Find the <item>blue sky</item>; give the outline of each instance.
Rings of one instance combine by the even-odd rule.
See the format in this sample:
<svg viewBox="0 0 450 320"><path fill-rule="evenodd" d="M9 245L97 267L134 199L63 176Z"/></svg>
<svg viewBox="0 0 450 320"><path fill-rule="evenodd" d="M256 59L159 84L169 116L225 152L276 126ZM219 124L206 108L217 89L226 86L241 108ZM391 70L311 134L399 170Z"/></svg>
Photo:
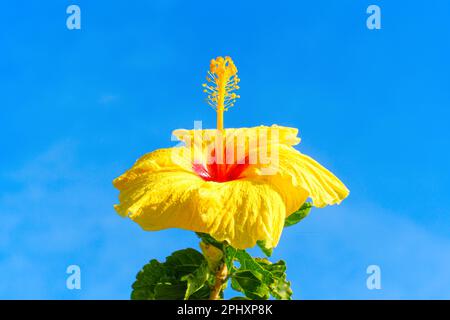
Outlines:
<svg viewBox="0 0 450 320"><path fill-rule="evenodd" d="M241 79L241 97L235 109L225 114L226 127L280 124L299 128L302 142L297 149L313 157L335 173L348 185L352 195L341 205L313 211L302 223L285 231L273 258L285 258L296 299L363 299L450 298L450 247L449 182L450 30L448 23L449 1L299 1L233 1L221 2L153 1L53 1L28 4L3 2L0 18L0 298L77 299L128 299L136 271L151 258L163 259L174 250L198 245L194 234L176 229L147 234L132 222L117 215L112 208L118 195L110 183L140 156L152 150L173 145L170 140L172 129L193 127L193 120L202 120L204 128L215 126L215 113L205 104L201 86L211 57L230 54L236 62ZM81 266L82 290L66 290L66 266L73 264ZM72 3L81 7L82 30L66 29L66 7ZM382 30L367 30L366 9L371 3L381 6ZM366 289L366 267L372 264L381 266L382 290Z"/></svg>

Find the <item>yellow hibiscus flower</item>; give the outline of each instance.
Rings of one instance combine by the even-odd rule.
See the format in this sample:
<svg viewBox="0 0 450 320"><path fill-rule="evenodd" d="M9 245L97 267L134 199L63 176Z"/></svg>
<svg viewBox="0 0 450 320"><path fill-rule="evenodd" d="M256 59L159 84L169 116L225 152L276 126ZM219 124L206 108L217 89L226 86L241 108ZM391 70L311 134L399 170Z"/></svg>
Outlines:
<svg viewBox="0 0 450 320"><path fill-rule="evenodd" d="M234 105L238 95L233 92L238 89L237 69L230 57L212 59L204 91L208 93L208 102L217 111L217 129L175 130L173 134L182 142L182 146L157 150L143 156L125 173L112 182L120 192L120 203L114 207L120 215L129 217L146 230L154 231L169 228L179 228L209 234L219 241L226 241L235 248L243 249L254 246L258 240L264 240L267 247L275 247L279 241L286 217L293 213L309 198L316 207L340 203L350 193L344 184L330 172L314 160L296 150L293 146L298 144L297 129L279 126L227 129L223 129L223 112Z"/></svg>

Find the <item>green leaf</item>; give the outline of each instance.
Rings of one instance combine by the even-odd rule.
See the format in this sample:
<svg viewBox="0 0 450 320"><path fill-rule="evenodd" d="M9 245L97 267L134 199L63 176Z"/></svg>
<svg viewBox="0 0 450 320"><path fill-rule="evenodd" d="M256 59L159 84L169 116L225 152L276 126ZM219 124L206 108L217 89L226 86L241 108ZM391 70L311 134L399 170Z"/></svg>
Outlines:
<svg viewBox="0 0 450 320"><path fill-rule="evenodd" d="M287 218L286 218L284 227L288 227L296 224L306 217L309 213L311 209L312 205L311 203L307 202L305 202L300 209L293 213Z"/></svg>
<svg viewBox="0 0 450 320"><path fill-rule="evenodd" d="M238 271L233 274L232 281L232 288L245 294L245 296L251 299L258 300L267 300L269 297L269 289L267 285L261 281L256 274L248 270L243 271Z"/></svg>
<svg viewBox="0 0 450 320"><path fill-rule="evenodd" d="M231 246L226 246L225 249L225 262L230 273L234 272L234 268L235 270L233 263L236 257L237 251L238 250Z"/></svg>
<svg viewBox="0 0 450 320"><path fill-rule="evenodd" d="M168 277L167 271L163 264L154 259L147 264L139 272L136 277L136 280L132 286L133 290L132 292L131 299L136 300L141 300L154 299L154 290L156 285L161 281L167 280L171 277Z"/></svg>
<svg viewBox="0 0 450 320"><path fill-rule="evenodd" d="M236 252L235 259L239 261L241 267L231 274L231 278L232 288L245 294L248 298L255 299L268 299L268 293L277 299L290 299L292 294L290 283L286 279L286 267L285 262L281 260L275 263L273 263L264 258L253 258L244 250L237 250Z"/></svg>
<svg viewBox="0 0 450 320"><path fill-rule="evenodd" d="M209 296L209 282L210 276L207 262L201 253L191 248L177 251L170 256L166 258L166 262L161 263L153 259L146 265L142 269L136 276L136 280L132 286L133 290L131 296L132 300L146 300L163 299L170 300L174 299L178 300L183 299L203 299Z"/></svg>
<svg viewBox="0 0 450 320"><path fill-rule="evenodd" d="M196 292L202 287L203 287L205 283L208 279L209 272L208 268L208 264L204 262L202 262L202 264L192 273L185 275L181 278L182 281L186 281L187 283L187 289L185 290L185 294L184 299L187 300L192 295Z"/></svg>
<svg viewBox="0 0 450 320"><path fill-rule="evenodd" d="M286 280L286 266L285 261L281 260L275 263L272 263L266 259L260 259L256 259L261 266L272 274L273 282L269 286L271 295L277 299L282 300L290 300L293 292L290 286L290 282Z"/></svg>
<svg viewBox="0 0 450 320"><path fill-rule="evenodd" d="M154 299L157 300L180 300L184 299L185 294L187 285L183 282L179 282L177 283L159 283L155 286L154 295Z"/></svg>
<svg viewBox="0 0 450 320"><path fill-rule="evenodd" d="M175 277L180 278L188 274L195 272L202 264L205 260L202 254L196 250L191 248L179 250L172 253L172 255L166 258L166 262L165 264L175 272Z"/></svg>
<svg viewBox="0 0 450 320"><path fill-rule="evenodd" d="M258 246L264 254L268 257L270 257L271 256L273 252L273 248L268 248L266 245L266 241L264 240L258 240L257 243Z"/></svg>
<svg viewBox="0 0 450 320"><path fill-rule="evenodd" d="M210 293L210 286L207 284L205 284L195 292L189 297L189 300L205 300L209 299Z"/></svg>
<svg viewBox="0 0 450 320"><path fill-rule="evenodd" d="M259 276L260 279L265 283L270 283L271 279L271 274L265 269L249 254L244 250L237 250L236 257L240 264L240 266L239 270L248 270Z"/></svg>

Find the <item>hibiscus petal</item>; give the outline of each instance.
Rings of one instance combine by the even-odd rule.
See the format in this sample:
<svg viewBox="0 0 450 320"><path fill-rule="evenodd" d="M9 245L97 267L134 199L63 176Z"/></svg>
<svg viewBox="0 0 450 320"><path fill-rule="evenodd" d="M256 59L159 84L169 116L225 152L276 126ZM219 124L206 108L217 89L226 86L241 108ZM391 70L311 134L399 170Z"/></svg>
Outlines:
<svg viewBox="0 0 450 320"><path fill-rule="evenodd" d="M132 168L113 181L114 186L119 189L126 187L126 185L134 181L136 178L145 173L168 171L191 171L191 165L185 158L180 156L181 152L179 152L183 147L178 148L165 148L156 150L145 155L138 159L132 167Z"/></svg>
<svg viewBox="0 0 450 320"><path fill-rule="evenodd" d="M240 179L223 183L207 182L198 190L197 209L202 218L205 223L205 231L220 241L227 240L233 247L242 249L255 246L257 240L265 240L268 247L275 247L279 240L284 224L286 213L286 208L282 197L278 191L269 184L247 179Z"/></svg>
<svg viewBox="0 0 450 320"><path fill-rule="evenodd" d="M315 207L323 207L326 205L338 204L349 195L349 191L346 187L335 175L308 156L301 153L292 147L284 145L279 145L278 150L278 158L275 164L270 164L274 167L266 174L260 168L248 173L252 175L254 179L260 179L278 186L279 190L284 194L287 202L289 197L294 197L291 192L296 189L306 191L306 196L311 198ZM294 201L296 208L288 205L288 214L293 212L300 206ZM305 191L296 197L300 199L305 196Z"/></svg>

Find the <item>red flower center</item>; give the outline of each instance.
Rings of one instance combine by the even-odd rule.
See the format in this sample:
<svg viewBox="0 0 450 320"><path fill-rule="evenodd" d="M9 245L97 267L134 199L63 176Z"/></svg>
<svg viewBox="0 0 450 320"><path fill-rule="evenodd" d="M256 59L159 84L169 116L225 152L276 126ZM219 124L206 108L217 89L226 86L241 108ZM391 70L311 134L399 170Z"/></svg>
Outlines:
<svg viewBox="0 0 450 320"><path fill-rule="evenodd" d="M248 156L245 156L244 161L232 161L235 163L227 163L227 153L225 149L224 156L220 159L215 158L215 149L213 149L211 153L211 157L207 164L193 164L193 169L197 175L206 181L225 182L235 180L243 177L244 170L249 166Z"/></svg>

